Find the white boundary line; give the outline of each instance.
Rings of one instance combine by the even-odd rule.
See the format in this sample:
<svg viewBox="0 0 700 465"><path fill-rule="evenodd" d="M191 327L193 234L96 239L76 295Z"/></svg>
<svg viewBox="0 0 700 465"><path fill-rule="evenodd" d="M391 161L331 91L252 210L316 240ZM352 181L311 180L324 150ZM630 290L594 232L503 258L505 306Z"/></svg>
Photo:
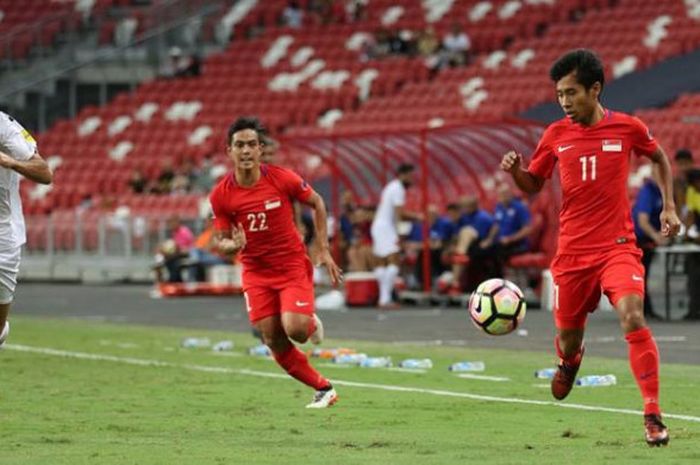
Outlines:
<svg viewBox="0 0 700 465"><path fill-rule="evenodd" d="M55 349L13 344L7 344L3 347L8 350L87 360L104 361L142 366L175 368L212 373L233 374L281 379L291 379L287 374L259 371L247 369L236 369L223 367L188 364L180 364L158 360L116 356L110 355L68 351ZM332 379L334 385L400 392L427 394L448 397L464 398L474 400L507 403L557 407L571 409L633 415L642 415L641 411L579 404L561 403L549 401L480 395L462 392L413 387L355 382ZM700 423L700 417L687 415L664 413L664 418Z"/></svg>

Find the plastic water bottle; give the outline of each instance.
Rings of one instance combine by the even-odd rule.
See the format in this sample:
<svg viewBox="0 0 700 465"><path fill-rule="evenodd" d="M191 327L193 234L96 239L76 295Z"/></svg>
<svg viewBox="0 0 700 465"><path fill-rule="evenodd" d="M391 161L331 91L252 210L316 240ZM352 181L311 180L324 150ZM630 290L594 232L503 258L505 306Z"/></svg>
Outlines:
<svg viewBox="0 0 700 465"><path fill-rule="evenodd" d="M544 369L541 369L534 372L535 377L541 379L552 379L554 376L557 370L556 368L548 368Z"/></svg>
<svg viewBox="0 0 700 465"><path fill-rule="evenodd" d="M232 350L234 346L234 342L230 340L222 340L214 345L212 348L213 351L228 351Z"/></svg>
<svg viewBox="0 0 700 465"><path fill-rule="evenodd" d="M366 368L377 368L392 367L392 362L391 357L367 357L361 361L359 365Z"/></svg>
<svg viewBox="0 0 700 465"><path fill-rule="evenodd" d="M470 371L485 371L485 365L483 361L474 361L472 362L466 361L464 362L460 362L450 365L448 369L451 371L459 372Z"/></svg>
<svg viewBox="0 0 700 465"><path fill-rule="evenodd" d="M576 380L576 385L581 386L606 386L615 385L617 381L615 375L610 374L608 375L593 375L581 377Z"/></svg>
<svg viewBox="0 0 700 465"><path fill-rule="evenodd" d="M367 355L363 353L357 353L355 354L342 354L337 356L333 359L334 363L343 364L351 364L358 365L367 358Z"/></svg>
<svg viewBox="0 0 700 465"><path fill-rule="evenodd" d="M181 346L184 348L196 348L207 347L211 346L211 341L207 338L203 338L189 337L182 340Z"/></svg>
<svg viewBox="0 0 700 465"><path fill-rule="evenodd" d="M261 344L253 347L250 347L248 351L249 355L256 356L271 356L271 352L268 346L264 345L265 344Z"/></svg>
<svg viewBox="0 0 700 465"><path fill-rule="evenodd" d="M399 367L403 368L412 369L429 369L433 367L432 359L424 358L426 359L406 359L399 363Z"/></svg>

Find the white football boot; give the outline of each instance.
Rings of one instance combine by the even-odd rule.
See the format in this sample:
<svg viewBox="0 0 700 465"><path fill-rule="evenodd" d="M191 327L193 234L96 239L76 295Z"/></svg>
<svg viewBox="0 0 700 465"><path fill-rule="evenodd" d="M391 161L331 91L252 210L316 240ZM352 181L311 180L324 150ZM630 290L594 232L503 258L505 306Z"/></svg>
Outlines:
<svg viewBox="0 0 700 465"><path fill-rule="evenodd" d="M337 402L338 396L336 392L332 386L330 388L322 390L318 390L314 395L312 402L307 405L306 404L306 408L319 409L323 408L327 408L331 406Z"/></svg>

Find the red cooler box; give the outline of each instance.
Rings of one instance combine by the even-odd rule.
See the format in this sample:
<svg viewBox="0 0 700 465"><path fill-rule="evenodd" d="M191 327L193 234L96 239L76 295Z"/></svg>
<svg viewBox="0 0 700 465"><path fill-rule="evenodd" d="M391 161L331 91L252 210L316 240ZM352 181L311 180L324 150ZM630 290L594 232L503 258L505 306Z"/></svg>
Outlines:
<svg viewBox="0 0 700 465"><path fill-rule="evenodd" d="M377 279L372 272L350 272L344 275L345 291L346 304L349 306L375 306L378 300L379 292Z"/></svg>

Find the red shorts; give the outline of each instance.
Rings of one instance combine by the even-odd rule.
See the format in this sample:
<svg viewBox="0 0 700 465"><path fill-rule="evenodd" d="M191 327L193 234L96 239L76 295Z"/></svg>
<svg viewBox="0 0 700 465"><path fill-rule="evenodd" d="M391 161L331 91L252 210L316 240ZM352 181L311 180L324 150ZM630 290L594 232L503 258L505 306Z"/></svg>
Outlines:
<svg viewBox="0 0 700 465"><path fill-rule="evenodd" d="M305 314L310 316L314 314L315 303L313 280L313 267L309 259L305 258L304 262L297 266L291 266L278 273L265 273L252 271L243 273L243 287L247 310L250 322L255 323L260 320L275 315L279 315L283 312L291 312Z"/></svg>
<svg viewBox="0 0 700 465"><path fill-rule="evenodd" d="M594 254L580 255L567 254L555 256L551 268L554 284L554 316L557 329L579 329L584 327L588 314L596 310L601 297L601 290L615 306L623 296L634 294L644 297L644 269L641 261L642 251L636 248L627 247Z"/></svg>

